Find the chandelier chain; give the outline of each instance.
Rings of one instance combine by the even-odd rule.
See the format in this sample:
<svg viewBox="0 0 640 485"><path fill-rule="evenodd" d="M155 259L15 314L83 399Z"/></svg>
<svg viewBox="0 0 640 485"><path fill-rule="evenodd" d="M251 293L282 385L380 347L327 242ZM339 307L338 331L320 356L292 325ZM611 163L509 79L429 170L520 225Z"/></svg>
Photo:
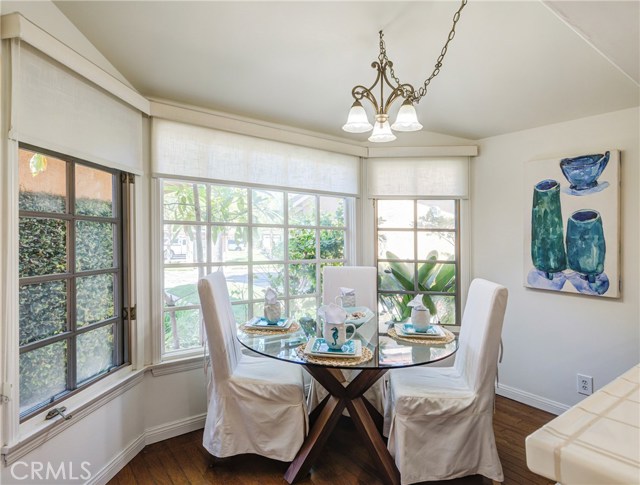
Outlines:
<svg viewBox="0 0 640 485"><path fill-rule="evenodd" d="M387 56L385 45L383 38L383 32L379 30L380 40L380 53L378 57L380 64L387 63L391 77L402 90L402 96L414 103L418 103L422 97L426 95L430 82L439 74L441 68L450 43L455 36L456 25L460 18L462 9L466 6L468 0L462 0L460 6L453 16L453 24L446 41L436 62L432 73L424 82L422 87L415 92L413 88L404 86L395 73L392 65Z"/></svg>

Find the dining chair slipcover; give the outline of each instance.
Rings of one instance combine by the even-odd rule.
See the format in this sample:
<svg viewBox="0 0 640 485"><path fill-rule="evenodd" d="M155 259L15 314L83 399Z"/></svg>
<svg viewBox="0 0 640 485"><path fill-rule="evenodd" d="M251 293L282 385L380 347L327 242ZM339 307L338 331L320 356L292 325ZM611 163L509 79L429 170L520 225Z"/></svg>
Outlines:
<svg viewBox="0 0 640 485"><path fill-rule="evenodd" d="M336 297L340 295L340 287L354 288L357 306L364 306L377 313L377 290L376 286L377 272L376 267L360 266L346 266L342 267L326 266L323 270L323 304L334 303ZM364 395L371 404L382 413L384 408L384 378L375 383ZM308 406L311 411L329 393L312 378L308 402ZM341 370L345 380L343 384L347 385L360 372L356 370ZM368 326L366 331L376 331L379 329ZM359 331L365 331L362 326ZM343 414L348 415L346 409Z"/></svg>
<svg viewBox="0 0 640 485"><path fill-rule="evenodd" d="M385 417L385 427L388 432L388 448L400 472L402 485L424 481L452 479L463 476L479 474L496 481L503 481L503 473L496 447L492 424L494 411L495 383L501 333L508 295L506 287L481 279L475 279L470 286L459 338L459 347L453 367L417 367L390 371L389 387Z"/></svg>
<svg viewBox="0 0 640 485"><path fill-rule="evenodd" d="M199 280L198 287L211 361L211 384L208 395L208 407L203 439L203 446L215 457L225 457L248 452L283 461L292 461L303 442L308 430L308 419L304 395L303 374L300 366L260 356L254 357L244 354L236 337L237 331L224 274L216 271Z"/></svg>

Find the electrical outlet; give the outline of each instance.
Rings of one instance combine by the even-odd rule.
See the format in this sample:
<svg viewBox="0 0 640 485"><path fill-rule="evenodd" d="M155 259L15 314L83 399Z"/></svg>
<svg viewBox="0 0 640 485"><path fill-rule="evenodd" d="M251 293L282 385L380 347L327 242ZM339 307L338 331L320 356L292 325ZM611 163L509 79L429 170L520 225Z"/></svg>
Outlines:
<svg viewBox="0 0 640 485"><path fill-rule="evenodd" d="M579 374L577 376L577 393L585 395L591 395L593 392L593 377Z"/></svg>

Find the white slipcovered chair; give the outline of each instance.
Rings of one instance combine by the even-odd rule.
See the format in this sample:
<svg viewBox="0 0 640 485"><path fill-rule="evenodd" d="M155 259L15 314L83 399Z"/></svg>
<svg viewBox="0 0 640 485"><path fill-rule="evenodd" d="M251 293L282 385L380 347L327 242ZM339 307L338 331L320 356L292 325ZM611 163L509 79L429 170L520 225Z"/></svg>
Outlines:
<svg viewBox="0 0 640 485"><path fill-rule="evenodd" d="M385 427L389 435L388 448L400 471L402 485L424 481L451 479L469 475L480 474L495 481L503 481L503 473L496 446L492 423L493 419L496 375L502 326L508 296L506 287L481 279L475 279L470 286L459 338L459 347L453 367L417 367L390 371Z"/></svg>
<svg viewBox="0 0 640 485"><path fill-rule="evenodd" d="M353 288L356 293L356 306L366 306L375 312L377 308L377 290L376 286L377 272L375 266L325 266L323 269L323 281L322 296L323 304L335 303L335 298L340 295L340 287L344 287Z"/></svg>
<svg viewBox="0 0 640 485"><path fill-rule="evenodd" d="M324 304L334 303L336 297L340 295L340 287L354 288L356 295L356 306L365 306L377 314L377 271L375 267L361 266L346 266L342 267L332 266L326 266L323 270L323 285L322 292ZM384 407L384 378L375 383L364 395L371 404L382 414ZM309 410L313 410L322 400L327 395L327 391L314 380L312 380L308 403ZM346 385L356 376L359 371L347 370L341 370L345 380L343 384ZM361 326L359 332L374 332L378 329L372 325ZM367 339L372 336L366 335ZM346 410L343 414L348 414Z"/></svg>
<svg viewBox="0 0 640 485"><path fill-rule="evenodd" d="M293 459L303 443L308 430L308 420L304 394L303 376L301 367L265 357L244 355L236 337L237 331L224 274L218 271L199 280L198 288L211 360L211 384L208 391L208 407L203 439L203 445L214 457L226 457L239 454L252 453L287 462Z"/></svg>

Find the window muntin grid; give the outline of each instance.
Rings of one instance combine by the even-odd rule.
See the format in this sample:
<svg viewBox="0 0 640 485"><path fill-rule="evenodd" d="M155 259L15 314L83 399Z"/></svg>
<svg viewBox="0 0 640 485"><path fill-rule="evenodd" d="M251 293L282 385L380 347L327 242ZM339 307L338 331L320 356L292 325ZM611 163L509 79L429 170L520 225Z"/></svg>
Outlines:
<svg viewBox="0 0 640 485"><path fill-rule="evenodd" d="M122 311L124 295L123 235L123 209L120 180L121 172L36 147L19 144L19 204L20 244L19 248L20 380L20 416L23 420L71 395L124 364L126 348L124 322ZM110 192L106 200L98 201L95 191ZM53 318L56 322L54 328L42 329ZM111 187L100 187L100 181L91 177L96 176ZM64 231L56 235L56 227ZM46 173L49 164L52 172Z"/></svg>
<svg viewBox="0 0 640 485"><path fill-rule="evenodd" d="M375 255L378 272L378 296L380 317L382 321L401 321L407 319L410 313L407 303L418 294L423 294L430 299L437 314L433 321L454 325L459 324L460 236L459 226L460 214L459 201L427 198L381 199L374 200L375 234Z"/></svg>
<svg viewBox="0 0 640 485"><path fill-rule="evenodd" d="M268 286L275 287L288 315L314 314L321 297L321 273L324 265L345 265L347 260L349 218L347 212L350 200L346 197L298 191L257 188L249 186L166 179L161 179L161 191L163 202L163 353L169 353L201 346L203 331L200 322L197 280L210 272L222 269L225 273L237 323L262 313L263 293ZM192 325L185 339L178 317L185 319L182 327ZM182 194L176 195L178 185Z"/></svg>

